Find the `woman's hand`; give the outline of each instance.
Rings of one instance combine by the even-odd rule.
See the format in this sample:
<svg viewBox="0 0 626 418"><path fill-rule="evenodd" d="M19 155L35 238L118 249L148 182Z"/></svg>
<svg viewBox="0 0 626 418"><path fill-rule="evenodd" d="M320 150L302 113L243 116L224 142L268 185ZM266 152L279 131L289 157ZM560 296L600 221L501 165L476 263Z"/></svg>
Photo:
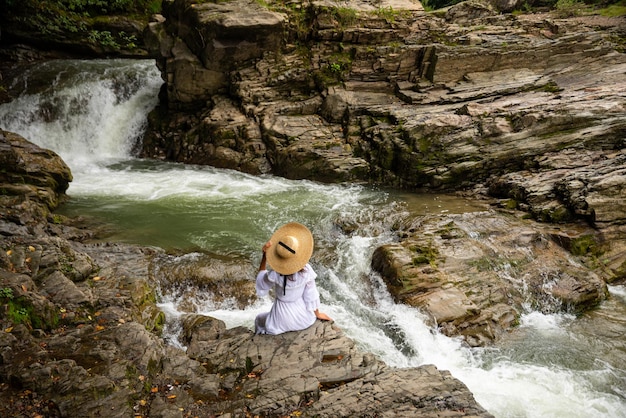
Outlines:
<svg viewBox="0 0 626 418"><path fill-rule="evenodd" d="M271 241L267 241L262 248L263 253L261 262L259 268L259 272L265 270L266 270L266 261L267 263L266 251L270 248L272 244Z"/></svg>
<svg viewBox="0 0 626 418"><path fill-rule="evenodd" d="M332 320L329 316L324 313L323 313L316 309L315 311L314 311L317 318L324 321L332 321Z"/></svg>

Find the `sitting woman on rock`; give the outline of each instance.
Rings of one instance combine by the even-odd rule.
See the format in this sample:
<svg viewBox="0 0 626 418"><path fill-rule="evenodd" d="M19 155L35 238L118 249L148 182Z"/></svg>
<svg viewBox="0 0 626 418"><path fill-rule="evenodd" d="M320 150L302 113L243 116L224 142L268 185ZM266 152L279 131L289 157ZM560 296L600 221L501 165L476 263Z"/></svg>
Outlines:
<svg viewBox="0 0 626 418"><path fill-rule="evenodd" d="M275 294L271 311L257 315L255 322L255 330L257 334L280 334L285 332L302 330L312 326L316 319L325 320L332 320L326 314L319 312L320 298L315 282L317 275L313 269L308 263L313 251L313 236L306 226L294 222L285 225L278 229L263 247L263 254L256 280L256 288L258 296L266 296L272 288ZM271 271L266 270L266 262L271 266Z"/></svg>

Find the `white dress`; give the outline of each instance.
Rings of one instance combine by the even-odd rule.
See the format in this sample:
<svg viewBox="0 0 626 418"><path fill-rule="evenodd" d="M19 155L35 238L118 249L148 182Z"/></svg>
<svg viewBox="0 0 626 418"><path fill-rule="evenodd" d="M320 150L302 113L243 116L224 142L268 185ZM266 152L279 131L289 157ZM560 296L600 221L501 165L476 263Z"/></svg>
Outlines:
<svg viewBox="0 0 626 418"><path fill-rule="evenodd" d="M280 334L285 332L302 330L311 326L316 320L315 310L319 308L320 298L315 282L317 275L308 263L303 269L288 277L286 283L286 290L284 287L285 277L274 271L263 270L258 273L256 280L256 291L259 296L266 296L272 288L275 293L275 299L271 311L257 315L255 322L256 334Z"/></svg>

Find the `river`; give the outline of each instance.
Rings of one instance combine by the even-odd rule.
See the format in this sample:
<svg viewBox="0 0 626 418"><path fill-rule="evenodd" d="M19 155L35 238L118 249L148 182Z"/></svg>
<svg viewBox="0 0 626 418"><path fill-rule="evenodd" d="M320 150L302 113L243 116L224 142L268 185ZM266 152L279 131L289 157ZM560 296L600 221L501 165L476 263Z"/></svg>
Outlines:
<svg viewBox="0 0 626 418"><path fill-rule="evenodd" d="M478 211L481 205L445 195L410 195L351 184L327 185L309 181L293 181L271 176L253 176L228 170L143 160L132 157L132 148L145 129L146 115L156 104L161 77L152 61L116 60L74 61L51 61L27 71L10 88L24 93L12 102L0 106L0 128L18 133L37 144L58 152L69 165L75 178L68 191L71 200L59 210L61 214L90 216L109 224L107 239L161 247L190 255L205 252L243 258L256 265L260 258L260 248L276 227L292 220L311 226L317 244L312 263L318 274L323 309L364 350L374 353L391 366L408 367L430 364L449 371L468 386L480 404L497 417L626 417L626 366L610 353L626 347L626 289L622 286L610 286L611 298L595 311L579 317L563 314L546 315L530 311L524 314L519 328L499 342L497 347L472 349L426 325L425 317L414 308L394 303L380 278L369 269L371 255L377 246L393 240L393 225L400 220L420 213ZM218 303L205 295L197 295L194 304L198 311L224 320L229 327L242 325L252 328L255 314L269 309L271 301L263 300L242 310L227 301ZM181 313L175 295L163 294L160 304L172 325ZM337 222L349 222L357 227L350 235L337 227ZM599 321L612 326L597 328Z"/></svg>

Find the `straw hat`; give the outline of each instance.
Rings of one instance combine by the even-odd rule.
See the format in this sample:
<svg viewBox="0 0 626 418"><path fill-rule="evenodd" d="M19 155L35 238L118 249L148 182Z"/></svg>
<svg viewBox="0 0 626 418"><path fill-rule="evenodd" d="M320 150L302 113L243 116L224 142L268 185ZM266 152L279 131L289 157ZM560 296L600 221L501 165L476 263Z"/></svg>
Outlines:
<svg viewBox="0 0 626 418"><path fill-rule="evenodd" d="M303 268L309 260L313 252L314 242L312 234L308 228L300 223L293 222L284 225L275 232L270 239L272 245L266 252L268 262L272 269L283 275L287 275L295 273Z"/></svg>

